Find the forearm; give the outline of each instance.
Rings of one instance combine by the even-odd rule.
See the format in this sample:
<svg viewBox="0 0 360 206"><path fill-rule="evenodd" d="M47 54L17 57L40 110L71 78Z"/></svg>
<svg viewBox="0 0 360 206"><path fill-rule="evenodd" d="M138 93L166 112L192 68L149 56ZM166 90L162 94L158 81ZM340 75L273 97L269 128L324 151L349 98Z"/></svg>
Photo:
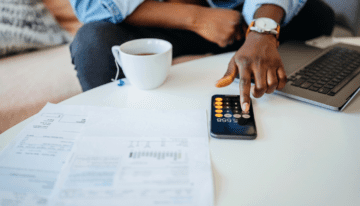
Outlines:
<svg viewBox="0 0 360 206"><path fill-rule="evenodd" d="M155 27L166 28L180 29L189 30L193 27L194 21L194 17L196 14L196 10L201 6L191 4L171 3L167 2L145 1L130 15L124 20L125 23L137 26Z"/></svg>

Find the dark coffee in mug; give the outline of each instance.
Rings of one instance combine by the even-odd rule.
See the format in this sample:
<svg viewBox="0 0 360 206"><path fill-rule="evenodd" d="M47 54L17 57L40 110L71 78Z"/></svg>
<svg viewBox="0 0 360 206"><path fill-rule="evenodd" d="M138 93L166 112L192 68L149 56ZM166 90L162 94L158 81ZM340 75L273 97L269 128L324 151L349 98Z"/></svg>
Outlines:
<svg viewBox="0 0 360 206"><path fill-rule="evenodd" d="M135 54L137 55L141 55L139 56L146 55L155 55L157 53L141 53L139 54Z"/></svg>

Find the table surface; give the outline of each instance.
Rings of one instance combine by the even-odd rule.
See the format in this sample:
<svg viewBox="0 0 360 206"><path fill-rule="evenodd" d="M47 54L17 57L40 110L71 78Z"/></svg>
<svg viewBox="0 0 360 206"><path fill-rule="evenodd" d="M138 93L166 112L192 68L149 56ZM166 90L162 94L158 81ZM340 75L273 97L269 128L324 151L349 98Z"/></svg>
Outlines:
<svg viewBox="0 0 360 206"><path fill-rule="evenodd" d="M360 205L360 94L356 97L343 112L337 112L324 109L274 94L266 95L259 99L253 99L254 110L258 136L255 140L222 140L209 137L211 158L215 190L215 206L244 205ZM64 105L84 105L109 106L123 108L154 109L207 109L209 121L210 102L211 96L215 94L239 94L239 89L237 85L233 84L225 88L215 88L215 83L225 72L229 61L234 53L227 53L179 64L172 67L168 77L163 85L156 89L145 91L136 89L128 83L121 87L114 83L110 83L78 95L60 103ZM29 118L0 135L0 149L7 145L33 118Z"/></svg>

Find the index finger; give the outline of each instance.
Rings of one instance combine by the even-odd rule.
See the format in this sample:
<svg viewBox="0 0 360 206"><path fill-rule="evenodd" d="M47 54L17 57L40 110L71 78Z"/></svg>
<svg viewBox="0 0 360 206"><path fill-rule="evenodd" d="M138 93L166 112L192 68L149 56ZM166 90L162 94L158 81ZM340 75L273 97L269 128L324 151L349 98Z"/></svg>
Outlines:
<svg viewBox="0 0 360 206"><path fill-rule="evenodd" d="M242 111L247 112L249 111L250 105L250 98L251 78L251 71L250 66L246 60L242 60L240 61L236 61L239 71L239 76L240 84L239 82L240 96L240 103L242 110Z"/></svg>

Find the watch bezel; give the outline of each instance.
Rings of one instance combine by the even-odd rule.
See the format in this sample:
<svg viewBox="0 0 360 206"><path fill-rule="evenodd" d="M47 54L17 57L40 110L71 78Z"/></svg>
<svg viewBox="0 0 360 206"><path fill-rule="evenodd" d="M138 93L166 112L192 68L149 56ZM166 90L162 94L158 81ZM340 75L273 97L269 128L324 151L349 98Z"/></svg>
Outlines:
<svg viewBox="0 0 360 206"><path fill-rule="evenodd" d="M247 32L246 30L245 38L247 38L250 32L250 31L254 31L258 33L269 34L270 34L274 35L277 40L279 40L280 29L280 25L275 21L274 20L269 18L271 20L275 22L277 26L276 28L270 31L266 31L257 27L255 27L255 21L256 19L253 20L248 27ZM279 45L279 41L277 41L277 48Z"/></svg>
<svg viewBox="0 0 360 206"><path fill-rule="evenodd" d="M264 17L260 18L258 18L253 20L249 26L247 31L246 36L247 38L247 36L250 31L254 31L260 33L268 34L272 34L276 36L277 40L278 39L280 31L280 26L277 22L272 19ZM270 30L271 31L265 30L264 29L254 26L256 25L256 21L263 21L261 20L269 21L275 24L276 26L275 28Z"/></svg>
<svg viewBox="0 0 360 206"><path fill-rule="evenodd" d="M255 27L261 30L269 32L273 30L277 30L276 29L278 25L278 23L272 19L271 18L267 18L264 17L260 18L254 19L255 25L254 23L254 27ZM261 23L260 25L260 22L265 22L265 25L270 27L263 27Z"/></svg>

